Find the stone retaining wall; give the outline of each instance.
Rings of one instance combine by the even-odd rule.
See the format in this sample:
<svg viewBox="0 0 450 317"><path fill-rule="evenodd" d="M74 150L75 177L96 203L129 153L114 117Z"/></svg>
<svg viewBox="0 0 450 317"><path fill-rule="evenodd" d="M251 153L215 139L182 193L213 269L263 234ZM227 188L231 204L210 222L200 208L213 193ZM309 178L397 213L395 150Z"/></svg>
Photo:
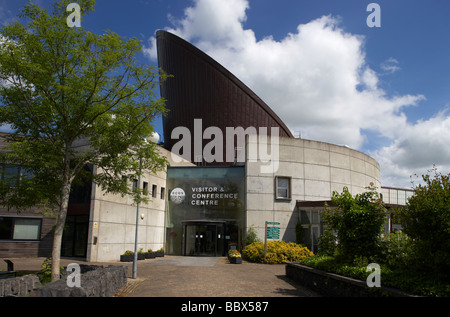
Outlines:
<svg viewBox="0 0 450 317"><path fill-rule="evenodd" d="M366 282L323 271L295 263L286 263L286 275L290 278L308 288L324 296L335 297L377 297L381 296L398 297L412 297L414 296L398 290L382 286L378 288L376 287L371 288L367 286Z"/></svg>
<svg viewBox="0 0 450 317"><path fill-rule="evenodd" d="M105 268L100 267L81 275L81 287L69 287L67 284L67 276L58 281L47 284L37 289L36 296L41 297L113 297L121 288L127 284L127 266L109 266Z"/></svg>
<svg viewBox="0 0 450 317"><path fill-rule="evenodd" d="M0 297L9 297L24 296L28 296L41 285L39 279L37 275L26 275L26 276L3 279L0 279Z"/></svg>

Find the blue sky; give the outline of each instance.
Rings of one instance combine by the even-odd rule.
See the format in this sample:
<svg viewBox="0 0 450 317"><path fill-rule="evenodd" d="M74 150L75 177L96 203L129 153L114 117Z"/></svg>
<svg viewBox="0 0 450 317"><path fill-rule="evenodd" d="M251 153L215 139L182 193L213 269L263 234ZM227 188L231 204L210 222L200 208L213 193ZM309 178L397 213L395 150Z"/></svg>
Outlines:
<svg viewBox="0 0 450 317"><path fill-rule="evenodd" d="M141 58L144 62L156 64L153 38L157 29L166 29L186 39L203 50L225 66L260 96L287 124L292 131L300 133L305 138L347 145L368 154L377 159L381 166L382 185L410 187L410 174L424 174L435 163L441 172L448 172L450 168L450 43L448 36L450 32L450 0L383 0L375 1L353 0L131 0L97 0L96 10L83 21L82 27L97 33L108 29L127 37L134 36L142 40L145 50ZM0 24L9 23L28 0L0 0ZM368 28L366 20L370 12L366 11L367 5L373 2L379 4L381 11L381 27ZM38 4L49 7L50 1L38 0ZM160 121L155 128L162 132Z"/></svg>

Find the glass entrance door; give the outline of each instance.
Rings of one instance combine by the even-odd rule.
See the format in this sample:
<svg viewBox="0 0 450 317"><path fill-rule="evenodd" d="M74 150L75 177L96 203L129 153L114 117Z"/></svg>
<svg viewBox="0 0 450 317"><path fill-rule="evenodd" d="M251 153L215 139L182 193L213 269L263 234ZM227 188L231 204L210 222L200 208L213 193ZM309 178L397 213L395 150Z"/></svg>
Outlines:
<svg viewBox="0 0 450 317"><path fill-rule="evenodd" d="M185 242L184 255L189 256L219 256L223 254L224 232L223 224L212 223L193 223L185 224Z"/></svg>
<svg viewBox="0 0 450 317"><path fill-rule="evenodd" d="M89 225L89 215L80 215L78 216L67 216L67 218L63 234L62 241L61 255L68 257L86 257L87 248L87 244Z"/></svg>

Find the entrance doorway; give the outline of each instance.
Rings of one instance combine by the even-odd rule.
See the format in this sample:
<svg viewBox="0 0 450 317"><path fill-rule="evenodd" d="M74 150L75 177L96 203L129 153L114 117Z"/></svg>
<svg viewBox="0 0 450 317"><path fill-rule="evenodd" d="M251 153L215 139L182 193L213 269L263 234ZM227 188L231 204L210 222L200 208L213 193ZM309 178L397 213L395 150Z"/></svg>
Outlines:
<svg viewBox="0 0 450 317"><path fill-rule="evenodd" d="M183 254L186 256L220 256L224 255L225 245L225 222L189 221L190 222L183 222L184 240L184 250Z"/></svg>
<svg viewBox="0 0 450 317"><path fill-rule="evenodd" d="M63 234L62 241L61 255L67 257L86 257L87 249L87 244L89 225L89 215L79 215L77 216L67 216L66 222Z"/></svg>

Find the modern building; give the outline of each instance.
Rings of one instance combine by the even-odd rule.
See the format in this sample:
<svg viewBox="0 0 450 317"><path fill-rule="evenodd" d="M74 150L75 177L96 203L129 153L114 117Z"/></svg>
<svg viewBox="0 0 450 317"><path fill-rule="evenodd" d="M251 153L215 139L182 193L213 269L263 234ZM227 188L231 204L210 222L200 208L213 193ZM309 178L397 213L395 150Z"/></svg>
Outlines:
<svg viewBox="0 0 450 317"><path fill-rule="evenodd" d="M379 165L375 160L360 152L341 146L326 143L295 138L286 126L270 107L238 79L221 65L194 46L173 34L159 30L157 37L159 67L173 76L161 86L161 96L167 100L169 114L164 120L164 137L166 149L173 152L181 138L172 132L181 126L191 132L191 148L178 153L199 166L215 166L215 168L168 168L168 192L182 192L185 198L182 202L169 200L167 211L167 253L172 254L220 254L231 245L242 245L243 238L250 227L254 228L262 240L266 221L279 223L281 240L296 241L295 228L300 215L297 203L320 202L323 210L324 202L330 200L333 191L341 191L345 185L354 194L363 192L370 185L380 187L380 174ZM208 127L217 127L222 133L222 138L215 136L214 145L221 149L232 149L236 150L232 160L211 160L201 150L206 148L214 137L198 139L193 134L201 135ZM223 137L230 128L243 127L248 133L244 146L238 143L239 136L229 138ZM236 196L235 202L210 199L223 193L230 193ZM277 155L263 161L263 153L273 153ZM277 139L272 134L272 128L278 128ZM258 137L251 137L251 127ZM230 140L235 141L234 146L226 143ZM235 191L230 191L230 181ZM261 152L261 145L265 145L265 150ZM200 120L201 126L194 124Z"/></svg>
<svg viewBox="0 0 450 317"><path fill-rule="evenodd" d="M354 195L365 191L367 186L382 188L383 199L389 197L389 203L403 205L411 191L380 187L380 165L368 155L344 146L296 138L269 106L225 68L191 44L168 32L159 31L157 35L159 63L161 68L172 75L161 87L161 96L167 100L169 114L164 120L164 145L159 148L170 164L167 169L155 175L143 175L141 188L147 188L150 201L140 207L138 239L138 248L143 250L164 248L165 252L172 255L223 256L229 248L241 248L249 228L253 228L263 240L266 221L278 223L281 240L296 241L295 227L300 220L304 230L304 240L315 251L318 237L323 230L320 215L325 203L330 201L333 191L341 192L345 186ZM80 256L91 262L117 260L124 251L134 249L136 210L131 198L103 193L94 183L72 189L66 228L64 232L62 256ZM34 210L20 214L0 208L0 257L49 256L51 252L53 218L36 214ZM1 173L16 173L20 178L21 166L3 164ZM181 134L172 133L181 127L190 133L180 148ZM93 173L102 173L94 166L86 166Z"/></svg>
<svg viewBox="0 0 450 317"><path fill-rule="evenodd" d="M131 197L111 194L103 192L101 188L94 183L72 186L67 217L63 237L61 255L65 257L80 257L95 262L118 260L120 255L125 251L134 249L137 206L133 202ZM56 222L54 217L44 215L38 207L19 213L0 206L0 258L11 257L46 257L51 255L53 239L53 227ZM166 170L153 174L143 174L141 188L146 189L149 201L140 205L139 214L138 247L146 251L150 248L155 251L164 247L164 223L166 203ZM3 164L0 168L0 175L15 175L19 180L21 174L24 170L22 166ZM175 164L172 160L173 155L160 146L160 154L166 157L170 165L187 166L195 166L189 162L181 160ZM91 173L102 173L94 166L86 166ZM4 140L3 133L0 137L0 142ZM129 186L134 186L130 180Z"/></svg>

